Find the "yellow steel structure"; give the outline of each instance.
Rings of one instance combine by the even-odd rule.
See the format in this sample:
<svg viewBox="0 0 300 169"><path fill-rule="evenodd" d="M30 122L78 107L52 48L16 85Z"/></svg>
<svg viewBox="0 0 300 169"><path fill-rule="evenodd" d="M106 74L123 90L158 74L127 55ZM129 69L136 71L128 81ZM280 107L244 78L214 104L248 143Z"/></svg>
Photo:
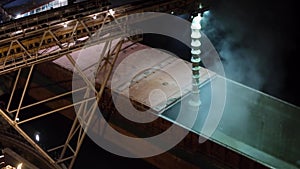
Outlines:
<svg viewBox="0 0 300 169"><path fill-rule="evenodd" d="M5 110L0 109L0 113L7 122L15 129L46 159L52 164L53 168L59 169L66 168L71 169L73 166L84 138L85 134L76 117L65 142L60 146L48 150L44 150L33 140L29 136L19 125L76 106L84 107L90 100L83 100L45 113L41 113L31 118L19 120L19 115L25 109L39 105L71 94L75 92L87 90L94 90L97 102L101 99L103 91L110 76L115 62L124 42L137 41L140 37L130 37L126 36L126 31L118 31L119 27L109 26L109 23L117 18L126 18L130 14L148 12L169 12L173 11L178 14L198 9L199 2L194 0L177 0L147 1L136 4L126 5L114 8L115 14L113 15L109 12L110 8L105 1L89 1L75 4L43 13L38 14L16 20L0 25L0 76L14 71L18 71L11 93L9 101ZM69 91L59 95L24 106L23 103L35 65L53 60L61 57L66 56L79 74L85 81L86 87L73 91ZM105 70L105 77L101 84L100 89L95 89L87 77L86 78L70 54L73 52L81 49L95 32L99 32L99 36L106 35L95 43L104 43L103 55L99 70ZM12 101L16 92L17 86L20 79L21 72L25 67L30 67L17 109L11 110ZM59 159L54 159L49 154L54 151L59 152L60 156ZM110 43L114 40L118 40L117 45L110 49ZM70 140L76 140L76 146L70 144ZM95 109L91 109L84 113L93 113ZM66 153L66 151L70 151L71 155ZM94 106L98 106L95 102ZM89 120L87 119L87 125ZM104 67L107 69L100 68Z"/></svg>

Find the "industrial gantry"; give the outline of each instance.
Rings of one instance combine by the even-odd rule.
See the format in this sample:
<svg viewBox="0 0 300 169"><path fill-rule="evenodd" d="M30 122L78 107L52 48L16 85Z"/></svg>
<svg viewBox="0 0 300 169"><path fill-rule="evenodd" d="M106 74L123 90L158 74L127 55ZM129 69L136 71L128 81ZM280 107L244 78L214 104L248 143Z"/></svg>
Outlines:
<svg viewBox="0 0 300 169"><path fill-rule="evenodd" d="M110 75L116 59L121 49L123 43L128 42L134 43L140 39L140 36L128 37L120 40L113 49L109 49L112 41L118 39L124 35L122 31L118 31L117 27L106 26L117 18L125 18L131 14L155 11L156 12L165 12L169 13L174 12L181 14L196 10L200 2L192 0L185 1L181 0L163 1L149 1L126 5L121 6L111 9L107 1L96 0L73 4L60 8L3 23L0 29L0 65L0 75L4 75L13 72L17 72L8 102L4 110L0 110L1 114L8 123L21 135L46 159L52 164L54 168L72 168L85 135L76 117L72 126L65 143L61 146L47 150L42 149L20 126L20 125L40 118L72 107L77 105L84 104L87 100L57 108L45 113L39 113L32 117L25 119L19 118L23 110L63 97L87 88L83 88L76 91L73 90L23 106L24 99L34 71L34 67L39 64L52 61L61 57L66 56L82 77L86 80L87 84L92 86L70 54L83 48L92 35L97 32L97 36L103 37L92 43L104 43L103 55L105 55L104 59L100 60L100 70L105 67L107 72L105 72L107 78L102 82L99 90L94 89L97 94L98 101L101 97L105 86ZM16 94L17 86L22 79L26 79L21 96L18 101L18 106L12 110L12 103ZM49 154L54 151L59 151L61 156L57 159L53 159ZM71 146L70 141L76 136L78 140L76 145ZM28 74L21 77L22 70ZM66 153L67 149L71 150L71 154ZM24 70L29 67L29 71ZM106 36L109 31L111 33ZM111 30L116 29L116 31Z"/></svg>
<svg viewBox="0 0 300 169"><path fill-rule="evenodd" d="M200 1L196 0L176 0L140 1L112 8L107 1L95 0L76 3L0 24L0 75L5 81L0 87L0 92L6 92L7 98L0 104L1 124L1 130L8 131L8 126L3 124L9 124L19 136L9 140L0 132L0 141L10 142L31 152L36 151L35 158L39 156L49 164L43 168L72 169L84 140L86 133L81 123L89 125L91 119L82 119L75 115L73 108L77 107L80 113L93 114L95 106L101 107L106 118L110 120L110 125L127 134L143 137L166 130L175 123L176 115L173 110L181 106L177 104L184 100L174 101L153 123L138 127L127 127L125 121L113 106L112 96L107 85L119 58L132 48L147 48L137 43L143 38L139 29L126 32L126 25L111 23L120 19L126 22L130 15L138 13L139 17L132 19L136 22L140 22L150 19L142 14L148 12L159 12L179 15L194 12L198 13ZM200 107L200 111L194 125L190 127L188 135L172 150L162 155L167 160L171 160L170 164L162 163L163 158L146 160L161 165L167 165L171 168L198 168L213 163L213 168L241 168L246 169L285 168L296 169L300 167L299 156L300 137L296 130L300 119L299 107L290 104L222 77L200 66L200 60L211 55L210 51L206 51L207 45L201 41L200 25L201 15L195 18L191 28L192 37L192 64L187 63L191 69L193 92L197 97L190 104L195 107ZM38 143L39 135L34 140L31 133L24 126L55 114L60 114L72 120L65 135L53 139L64 141L52 147L45 147ZM221 119L211 137L207 138L201 129L206 117L213 121L216 117L210 115L212 97L213 92L225 92L220 89L213 89L209 84L225 80L227 84L227 90L226 101ZM91 82L72 55L87 46L92 46L96 44L102 44L101 57L95 63L98 72L101 76L96 85ZM132 92L136 95L131 97L138 109L149 110L148 102L143 100L145 91L143 85L149 81L148 77L157 75L152 69L136 77ZM159 63L155 63L157 67L172 67L176 73L177 60L156 51L148 57L158 58ZM84 84L81 88L71 88L73 70L83 80ZM81 101L74 102L69 98L76 93L81 93L84 97L87 92L93 93L95 98L83 97ZM72 69L68 71L54 63L57 59L65 58ZM162 87L171 86L171 82L159 81ZM96 98L96 104L91 106L90 101ZM160 78L171 79L163 73ZM53 86L49 85L51 81L59 83ZM32 101L25 100L28 95L32 97ZM202 143L200 138L206 138L207 142ZM8 149L4 149L7 153L14 154ZM175 124L180 126L185 129L184 124ZM175 88L171 88L170 93L174 92ZM201 98L199 103L199 87ZM38 84L44 87L38 89ZM43 106L48 108L40 110ZM0 12L5 14L4 9Z"/></svg>

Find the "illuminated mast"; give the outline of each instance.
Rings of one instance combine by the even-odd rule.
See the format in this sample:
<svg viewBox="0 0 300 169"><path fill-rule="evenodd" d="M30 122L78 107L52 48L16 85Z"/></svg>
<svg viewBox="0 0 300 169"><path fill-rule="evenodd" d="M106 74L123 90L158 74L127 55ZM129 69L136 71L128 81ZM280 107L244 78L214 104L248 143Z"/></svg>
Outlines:
<svg viewBox="0 0 300 169"><path fill-rule="evenodd" d="M192 79L192 91L193 97L190 104L195 106L199 106L201 103L199 95L200 89L199 91L200 81L200 64L201 60L200 56L201 52L200 48L201 46L201 40L200 42L201 36L201 25L200 23L202 18L200 14L197 15L193 20L191 26L191 48L192 59L191 57L192 67L192 74L193 72Z"/></svg>

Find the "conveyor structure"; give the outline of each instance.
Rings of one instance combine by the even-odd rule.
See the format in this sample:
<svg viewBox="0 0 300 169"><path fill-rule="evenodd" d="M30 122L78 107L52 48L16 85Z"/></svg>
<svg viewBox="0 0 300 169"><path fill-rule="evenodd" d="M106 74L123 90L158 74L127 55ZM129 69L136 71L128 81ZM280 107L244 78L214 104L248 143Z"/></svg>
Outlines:
<svg viewBox="0 0 300 169"><path fill-rule="evenodd" d="M117 18L125 17L129 14L155 11L156 12L175 12L178 14L195 10L195 5L199 3L191 0L187 1L174 0L172 1L152 1L122 6L114 8L114 16L110 15L109 10L109 5L102 1L88 1L81 3L79 3L23 18L17 19L7 23L1 24L0 33L0 64L1 74L17 70L17 69L46 61L52 60L61 56L75 51L81 49L89 37L106 24ZM104 37L103 41L116 38L120 36L120 34L113 34L108 37ZM50 52L46 50L58 45L58 48ZM111 27L105 27L107 30L102 30L104 36L108 29L111 31Z"/></svg>
<svg viewBox="0 0 300 169"><path fill-rule="evenodd" d="M176 0L144 1L112 8L107 2L98 0L79 3L11 21L0 25L0 76L10 75L14 77L8 101L3 109L0 109L0 115L49 163L51 167L57 169L72 168L77 157L83 141L86 135L81 127L77 118L64 111L75 106L84 107L88 99L73 103L65 97L77 92L82 92L89 89L96 93L97 101L101 100L100 106L115 115L111 120L112 125L120 129L128 127L112 106L112 99L101 99L102 97L109 98L106 85L119 56L124 49L129 48L139 40L141 36L128 37L129 32L118 31L118 27L109 24L117 18L125 18L130 14L148 12L163 12L180 14L198 10L200 2L192 0ZM179 145L174 154L181 155L195 165L200 165L200 153L211 159L226 165L226 167L237 169L241 168L246 169L285 168L296 169L300 168L299 147L300 138L297 130L300 117L300 108L227 79L227 98L222 118L216 130L206 143L199 144L199 138L206 136L200 130L203 125L203 119L208 113L211 103L211 90L210 83L202 83L200 93L201 101L200 114L187 136ZM21 126L58 112L73 120L72 126L62 145L46 150L36 143ZM98 34L101 38L96 43L103 44L103 53L104 59L98 60L103 77L95 88L79 68L71 54L80 50L98 29L102 31ZM161 115L157 122L143 128L135 127L132 132L141 133L145 131L159 132L173 124L176 115L173 111L178 108L179 104L175 103ZM72 66L84 80L86 86L73 91L70 85L71 72L59 67L51 61L65 56ZM29 117L21 113L25 110L42 104L46 105L52 109L47 113L33 112ZM38 101L24 105L24 98L29 94ZM47 83L44 89L29 89L30 84L36 86L40 83ZM47 88L51 80L57 82L65 80L69 81L56 86ZM211 81L225 80L222 77L216 75ZM42 96L31 91L45 92ZM133 34L138 34L140 30L134 30ZM180 146L189 153L184 154ZM19 104L13 105L14 100ZM114 15L109 11L114 10ZM59 102L55 99L63 99ZM88 113L92 113L91 109Z"/></svg>
<svg viewBox="0 0 300 169"><path fill-rule="evenodd" d="M24 98L27 92L36 65L54 60L61 57L66 56L78 72L82 75L86 82L91 87L90 83L76 64L70 54L81 49L93 34L98 31L97 36L104 37L94 43L103 43L105 47L103 54L107 57L99 61L100 65L105 68L105 78L101 84L99 91L93 88L100 100L107 80L110 76L115 61L122 47L123 43L128 42L135 42L140 39L140 36L128 36L128 32L118 30L120 25L112 27L108 24L118 18L126 18L129 14L148 12L174 12L177 14L181 14L196 10L199 6L199 2L194 0L183 1L183 0L142 1L128 5L111 8L106 1L97 0L82 2L25 17L0 24L0 75L4 75L16 72L15 81L7 104L5 110L0 110L1 114L6 121L21 135L55 168L72 168L79 151L85 135L76 118L65 143L61 146L50 150L45 150L38 145L20 126L20 125L28 122L87 102L87 100L77 103L73 103L46 113L39 114L29 118L20 120L19 116L22 110L66 96L79 91L71 91L48 98L23 107ZM17 108L11 111L14 98L18 89L18 84L25 79L24 87ZM113 40L119 41L115 47L110 50L110 45ZM74 137L78 140L76 144L71 146L70 140ZM54 158L51 155L54 151L60 154L60 158ZM135 31L134 35L139 34L137 29ZM27 72L25 68L30 68ZM24 72L27 73L24 78ZM123 37L126 33L126 38ZM99 70L103 69L100 66Z"/></svg>

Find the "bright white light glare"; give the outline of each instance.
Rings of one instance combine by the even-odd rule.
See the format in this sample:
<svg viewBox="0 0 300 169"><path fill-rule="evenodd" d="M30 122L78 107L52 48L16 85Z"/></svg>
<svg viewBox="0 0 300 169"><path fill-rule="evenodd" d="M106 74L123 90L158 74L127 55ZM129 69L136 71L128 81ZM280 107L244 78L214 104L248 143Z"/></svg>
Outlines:
<svg viewBox="0 0 300 169"><path fill-rule="evenodd" d="M3 156L5 155L2 155L1 154L0 159L5 157Z"/></svg>
<svg viewBox="0 0 300 169"><path fill-rule="evenodd" d="M63 25L65 29L67 27L67 23L65 23Z"/></svg>
<svg viewBox="0 0 300 169"><path fill-rule="evenodd" d="M17 31L14 33L17 34L24 32L21 30Z"/></svg>
<svg viewBox="0 0 300 169"><path fill-rule="evenodd" d="M199 6L199 9L202 9L203 7L201 3Z"/></svg>
<svg viewBox="0 0 300 169"><path fill-rule="evenodd" d="M18 123L20 119L18 118L16 118L16 120Z"/></svg>
<svg viewBox="0 0 300 169"><path fill-rule="evenodd" d="M40 137L39 134L35 134L35 139L38 143L40 141Z"/></svg>
<svg viewBox="0 0 300 169"><path fill-rule="evenodd" d="M93 18L94 20L97 19L97 15L94 15Z"/></svg>
<svg viewBox="0 0 300 169"><path fill-rule="evenodd" d="M22 167L23 163L19 163L21 164L18 164L17 169L22 169Z"/></svg>
<svg viewBox="0 0 300 169"><path fill-rule="evenodd" d="M21 14L17 14L17 16L15 18L17 19L22 17L22 15Z"/></svg>
<svg viewBox="0 0 300 169"><path fill-rule="evenodd" d="M112 17L115 13L116 12L112 9L109 10L110 15L112 15Z"/></svg>
<svg viewBox="0 0 300 169"><path fill-rule="evenodd" d="M210 13L210 11L208 10L204 12L203 15L204 16L208 16Z"/></svg>
<svg viewBox="0 0 300 169"><path fill-rule="evenodd" d="M171 14L173 15L174 13L172 10Z"/></svg>

